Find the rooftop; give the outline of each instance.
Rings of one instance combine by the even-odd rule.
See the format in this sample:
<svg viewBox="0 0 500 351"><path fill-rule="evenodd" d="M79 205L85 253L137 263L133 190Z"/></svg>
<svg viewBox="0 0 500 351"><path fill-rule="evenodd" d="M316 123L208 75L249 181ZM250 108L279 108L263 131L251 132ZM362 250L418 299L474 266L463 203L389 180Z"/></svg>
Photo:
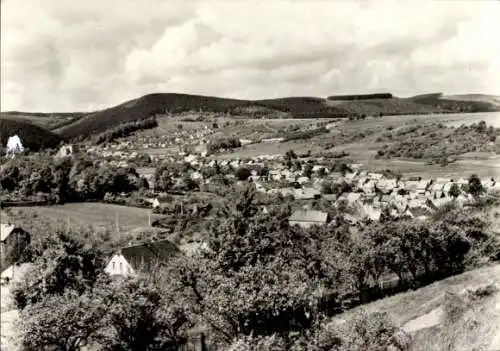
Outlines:
<svg viewBox="0 0 500 351"><path fill-rule="evenodd" d="M300 210L296 211L291 215L289 219L290 221L307 222L311 222L326 223L328 215L326 212L319 211L315 210Z"/></svg>

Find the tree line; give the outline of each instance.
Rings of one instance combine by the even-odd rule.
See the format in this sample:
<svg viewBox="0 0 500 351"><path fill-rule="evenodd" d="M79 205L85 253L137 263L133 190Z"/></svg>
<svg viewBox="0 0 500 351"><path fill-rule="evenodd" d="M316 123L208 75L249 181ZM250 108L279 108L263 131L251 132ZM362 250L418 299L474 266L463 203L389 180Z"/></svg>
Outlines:
<svg viewBox="0 0 500 351"><path fill-rule="evenodd" d="M26 157L13 160L0 171L0 185L5 196L15 200L23 200L41 196L49 202L59 204L67 202L74 202L90 200L103 200L107 193L114 194L127 193L148 188L147 182L139 176L133 167L123 168L110 165L105 166L95 161L85 157L69 158L56 158L41 155L35 158Z"/></svg>

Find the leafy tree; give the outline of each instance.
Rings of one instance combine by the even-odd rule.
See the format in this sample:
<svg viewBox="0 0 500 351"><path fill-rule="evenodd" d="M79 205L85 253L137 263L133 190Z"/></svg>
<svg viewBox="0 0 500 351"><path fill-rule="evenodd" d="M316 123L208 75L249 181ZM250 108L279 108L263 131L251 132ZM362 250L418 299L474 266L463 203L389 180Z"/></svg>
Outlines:
<svg viewBox="0 0 500 351"><path fill-rule="evenodd" d="M248 168L244 167L239 167L236 171L235 175L238 180L243 181L247 180L251 175L251 171Z"/></svg>
<svg viewBox="0 0 500 351"><path fill-rule="evenodd" d="M303 167L303 175L309 178L310 178L313 172L312 171L313 167L311 166L313 165L307 164Z"/></svg>
<svg viewBox="0 0 500 351"><path fill-rule="evenodd" d="M20 173L19 168L15 165L11 165L9 166L4 168L1 173L0 176L0 182L1 188L6 189L4 190L12 191L18 187L18 183L20 179Z"/></svg>
<svg viewBox="0 0 500 351"><path fill-rule="evenodd" d="M109 286L110 292L107 297L108 310L105 317L106 321L104 329L100 331L100 341L103 345L102 350L175 350L186 341L187 328L192 325L183 309L172 299L168 288L163 292L158 285L143 279L132 279Z"/></svg>
<svg viewBox="0 0 500 351"><path fill-rule="evenodd" d="M293 152L295 151L291 149L286 152L285 157L287 159L293 160L297 158L297 156L295 152Z"/></svg>
<svg viewBox="0 0 500 351"><path fill-rule="evenodd" d="M81 294L92 287L98 278L104 267L104 260L102 255L99 250L92 246L79 241L69 234L62 232L58 232L56 239L49 239L51 243L45 243L50 247L35 261L36 269L28 274L27 278L14 288L13 293L16 304L19 309L22 309L28 305L39 302L52 295L62 295L68 290L73 290Z"/></svg>
<svg viewBox="0 0 500 351"><path fill-rule="evenodd" d="M162 164L161 166L156 168L154 176L154 180L155 188L158 190L167 190L171 188L174 184L173 178L168 164Z"/></svg>
<svg viewBox="0 0 500 351"><path fill-rule="evenodd" d="M476 174L472 174L469 178L468 183L468 192L474 196L476 197L483 193L484 189L479 178Z"/></svg>
<svg viewBox="0 0 500 351"><path fill-rule="evenodd" d="M451 196L455 198L459 196L461 192L457 184L455 183L454 182L450 188L449 192L449 196Z"/></svg>
<svg viewBox="0 0 500 351"><path fill-rule="evenodd" d="M22 326L25 331L22 340L23 349L28 351L53 348L64 351L72 351L81 350L82 347L91 345L99 329L104 327L104 319L109 307L105 300L105 292L96 290L91 293L87 292L80 294L70 290L62 295L51 295L38 302L27 307L21 313Z"/></svg>
<svg viewBox="0 0 500 351"><path fill-rule="evenodd" d="M321 193L324 194L332 194L334 193L333 184L330 182L323 182L323 184L321 186Z"/></svg>

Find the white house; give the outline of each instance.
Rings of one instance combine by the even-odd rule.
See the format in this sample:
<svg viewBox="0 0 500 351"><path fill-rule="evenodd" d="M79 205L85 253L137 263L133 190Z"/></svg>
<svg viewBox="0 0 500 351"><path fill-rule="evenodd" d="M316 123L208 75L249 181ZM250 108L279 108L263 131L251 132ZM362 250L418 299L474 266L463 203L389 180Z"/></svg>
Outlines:
<svg viewBox="0 0 500 351"><path fill-rule="evenodd" d="M180 252L178 247L175 244L168 240L164 240L155 242L132 246L122 248L113 255L108 262L105 268L105 272L112 276L115 275L127 277L136 275L142 271L147 272L162 264Z"/></svg>
<svg viewBox="0 0 500 351"><path fill-rule="evenodd" d="M74 152L75 151L73 146L71 145L62 145L57 154L58 157L65 157L72 156Z"/></svg>
<svg viewBox="0 0 500 351"><path fill-rule="evenodd" d="M16 135L9 137L6 147L7 149L7 156L10 157L14 158L16 154L22 153L24 150L21 140L18 135Z"/></svg>
<svg viewBox="0 0 500 351"><path fill-rule="evenodd" d="M9 266L1 272L0 279L1 284L7 284L15 282L20 281L23 277L34 265L31 263L23 263L19 265L11 265Z"/></svg>

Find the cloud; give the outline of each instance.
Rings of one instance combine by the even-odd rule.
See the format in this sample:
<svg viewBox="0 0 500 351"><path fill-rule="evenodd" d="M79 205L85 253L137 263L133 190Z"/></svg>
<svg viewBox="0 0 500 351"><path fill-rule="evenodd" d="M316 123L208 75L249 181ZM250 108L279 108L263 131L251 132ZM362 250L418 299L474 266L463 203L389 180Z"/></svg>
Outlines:
<svg viewBox="0 0 500 351"><path fill-rule="evenodd" d="M2 0L1 110L69 111L102 108L151 92L179 92L245 98L267 98L290 95L302 96L307 95L319 96L358 92L389 91L404 95L435 91L500 93L499 47L496 43L500 30L500 2L423 2L381 1L373 2L281 1L229 1L95 0L82 2L77 6L65 0Z"/></svg>

